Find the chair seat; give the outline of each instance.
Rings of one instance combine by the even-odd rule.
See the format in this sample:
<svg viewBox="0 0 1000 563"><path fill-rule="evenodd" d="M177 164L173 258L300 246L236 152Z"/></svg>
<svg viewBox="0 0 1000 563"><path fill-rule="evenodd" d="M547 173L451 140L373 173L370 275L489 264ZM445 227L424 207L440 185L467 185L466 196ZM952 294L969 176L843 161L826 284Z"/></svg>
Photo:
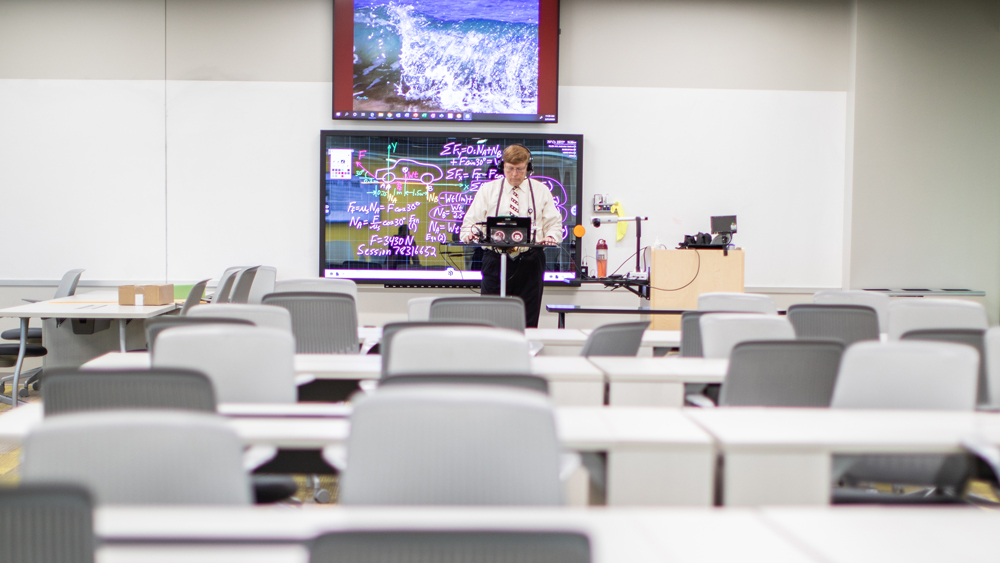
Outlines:
<svg viewBox="0 0 1000 563"><path fill-rule="evenodd" d="M47 355L47 349L43 346L39 345L27 344L25 350L25 357L39 357ZM18 356L19 344L0 344L0 356Z"/></svg>
<svg viewBox="0 0 1000 563"><path fill-rule="evenodd" d="M0 337L4 340L11 340L18 341L20 338L20 328L6 330L0 333ZM28 332L27 339L42 339L42 328L38 327L28 328Z"/></svg>

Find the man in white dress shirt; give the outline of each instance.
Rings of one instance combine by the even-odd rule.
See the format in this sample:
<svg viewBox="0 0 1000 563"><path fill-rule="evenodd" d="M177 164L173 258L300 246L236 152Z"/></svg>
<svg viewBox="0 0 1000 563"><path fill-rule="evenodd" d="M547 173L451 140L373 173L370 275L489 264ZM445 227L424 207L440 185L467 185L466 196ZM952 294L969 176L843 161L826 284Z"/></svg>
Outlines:
<svg viewBox="0 0 1000 563"><path fill-rule="evenodd" d="M531 154L523 145L515 144L507 147L503 152L502 170L503 176L481 185L463 220L461 240L466 243L478 240L482 230L480 224L489 216L518 216L531 218L534 241L542 245L557 246L562 239L562 218L556 207L549 187L544 183L529 179L532 169ZM537 327L541 303L546 258L542 248L534 248L511 252L507 268L507 294L519 297L525 302L526 327ZM481 290L482 295L499 294L500 284L500 262L502 255L487 248L483 255Z"/></svg>

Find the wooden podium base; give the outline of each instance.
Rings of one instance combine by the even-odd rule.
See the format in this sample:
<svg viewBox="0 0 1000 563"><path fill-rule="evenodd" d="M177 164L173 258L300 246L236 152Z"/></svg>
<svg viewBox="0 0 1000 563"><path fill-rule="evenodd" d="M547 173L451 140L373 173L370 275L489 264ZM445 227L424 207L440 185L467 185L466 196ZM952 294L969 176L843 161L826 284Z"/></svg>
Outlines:
<svg viewBox="0 0 1000 563"><path fill-rule="evenodd" d="M727 256L719 249L653 249L650 282L651 309L673 309L696 310L699 294L711 292L744 292L744 253L742 249L730 249ZM680 330L680 315L654 315L649 328L656 330Z"/></svg>

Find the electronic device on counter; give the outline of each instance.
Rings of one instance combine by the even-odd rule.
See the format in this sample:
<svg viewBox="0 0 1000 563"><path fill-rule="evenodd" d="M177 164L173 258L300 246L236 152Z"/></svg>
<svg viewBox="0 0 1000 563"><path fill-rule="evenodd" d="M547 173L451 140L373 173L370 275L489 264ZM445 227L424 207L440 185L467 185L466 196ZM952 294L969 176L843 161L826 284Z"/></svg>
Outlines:
<svg viewBox="0 0 1000 563"><path fill-rule="evenodd" d="M731 216L711 216L711 232L717 235L713 238L711 234L699 232L694 235L685 235L683 241L679 243L678 248L707 249L727 249L731 243L733 234L737 233L737 220L735 215Z"/></svg>
<svg viewBox="0 0 1000 563"><path fill-rule="evenodd" d="M531 217L502 216L486 217L486 241L499 246L515 247L521 244L528 244L533 243L530 239L531 225Z"/></svg>

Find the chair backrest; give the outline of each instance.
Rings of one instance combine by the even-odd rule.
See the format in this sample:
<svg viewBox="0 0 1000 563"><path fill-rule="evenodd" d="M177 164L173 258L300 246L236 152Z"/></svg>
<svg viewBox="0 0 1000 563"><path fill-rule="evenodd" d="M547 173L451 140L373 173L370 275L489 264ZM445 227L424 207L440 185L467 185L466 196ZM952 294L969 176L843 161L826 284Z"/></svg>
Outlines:
<svg viewBox="0 0 1000 563"><path fill-rule="evenodd" d="M179 313L180 316L186 316L191 309L196 306L199 305L204 294L209 279L205 279L194 284L185 301Z"/></svg>
<svg viewBox="0 0 1000 563"><path fill-rule="evenodd" d="M813 297L813 303L821 304L865 305L873 308L878 316L880 332L886 332L888 328L888 310L891 299L888 295L872 291L858 290L823 290L815 293Z"/></svg>
<svg viewBox="0 0 1000 563"><path fill-rule="evenodd" d="M47 418L27 435L23 447L22 477L25 483L66 483L85 487L90 491L96 504L195 504L248 505L252 499L249 480L242 464L243 443L219 416L200 413L173 411L101 411L70 414Z"/></svg>
<svg viewBox="0 0 1000 563"><path fill-rule="evenodd" d="M229 299L229 303L244 304L248 302L250 292L256 276L259 266L244 268L238 273Z"/></svg>
<svg viewBox="0 0 1000 563"><path fill-rule="evenodd" d="M70 369L45 371L42 378L43 407L46 416L94 410L127 409L170 409L212 412L216 410L215 392L211 382L204 374L195 371L164 368L156 368L144 370L127 370L101 371Z"/></svg>
<svg viewBox="0 0 1000 563"><path fill-rule="evenodd" d="M430 309L431 303L439 297L420 297L418 298L413 298L408 301L408 321L430 321Z"/></svg>
<svg viewBox="0 0 1000 563"><path fill-rule="evenodd" d="M291 315L287 309L273 305L228 304L222 305L209 304L201 306L189 314L188 318L199 318L204 317L238 319L247 321L257 326L273 328L290 332L292 331Z"/></svg>
<svg viewBox="0 0 1000 563"><path fill-rule="evenodd" d="M174 328L159 335L156 347L152 355L152 364L154 368L167 367L199 371L207 375L213 384L218 402L272 403L292 403L297 401L297 389L294 379L295 339L289 332L271 328L243 326L212 325Z"/></svg>
<svg viewBox="0 0 1000 563"><path fill-rule="evenodd" d="M791 340L795 338L794 329L788 319L776 315L736 313L714 313L702 315L699 320L704 358L728 358L733 347L741 342L753 340Z"/></svg>
<svg viewBox="0 0 1000 563"><path fill-rule="evenodd" d="M430 320L435 321L464 322L487 322L498 327L524 332L526 325L524 302L518 297L479 296L477 297L441 297L433 300L430 309Z"/></svg>
<svg viewBox="0 0 1000 563"><path fill-rule="evenodd" d="M474 323L470 322L462 323L422 321L402 321L387 323L383 326L379 345L379 352L382 358L382 377L385 377L388 365L388 358L391 357L392 345L395 335L402 330L412 328L446 327L469 326L492 326L485 323Z"/></svg>
<svg viewBox="0 0 1000 563"><path fill-rule="evenodd" d="M532 391L495 387L448 385L411 385L384 388L355 406L351 419L351 431L347 446L348 464L340 480L340 503L348 505L560 505L562 496L559 475L560 451L551 404L545 396Z"/></svg>
<svg viewBox="0 0 1000 563"><path fill-rule="evenodd" d="M698 295L698 311L728 312L750 312L777 315L777 308L775 302L769 296L758 294L727 292L711 292Z"/></svg>
<svg viewBox="0 0 1000 563"><path fill-rule="evenodd" d="M167 329L184 326L191 326L213 324L231 324L254 325L251 321L235 318L199 316L194 315L178 316L170 315L150 318L145 320L145 328L147 348L151 353L154 351L156 340L160 333Z"/></svg>
<svg viewBox="0 0 1000 563"><path fill-rule="evenodd" d="M978 374L977 403L981 405L990 405L991 395L987 373L987 368L985 346L985 330L979 329L920 329L907 332L902 335L901 340L925 340L965 344L974 348L978 352L980 360Z"/></svg>
<svg viewBox="0 0 1000 563"><path fill-rule="evenodd" d="M232 288L236 280L237 275L242 268L236 267L231 267L226 269L223 275L220 279L215 292L210 303L217 304L228 303Z"/></svg>
<svg viewBox="0 0 1000 563"><path fill-rule="evenodd" d="M888 334L890 340L897 340L905 333L913 330L937 328L969 328L986 330L988 326L987 314L983 305L974 302L956 299L908 298L893 300L889 305L889 323Z"/></svg>
<svg viewBox="0 0 1000 563"><path fill-rule="evenodd" d="M11 563L94 563L95 540L93 522L93 500L85 488L54 484L50 485L25 485L0 488L0 544L5 554L4 561Z"/></svg>
<svg viewBox="0 0 1000 563"><path fill-rule="evenodd" d="M80 278L85 269L77 269L68 271L64 274L59 283L53 298L57 299L60 298L74 295Z"/></svg>
<svg viewBox="0 0 1000 563"><path fill-rule="evenodd" d="M799 407L829 407L841 359L845 346L842 342L831 340L801 340L747 341L736 345L731 352L726 378L722 386L719 401L720 406L776 406Z"/></svg>
<svg viewBox="0 0 1000 563"><path fill-rule="evenodd" d="M984 355L983 360L986 365L986 371L989 391L990 404L995 407L1000 407L1000 327L992 327L984 333Z"/></svg>
<svg viewBox="0 0 1000 563"><path fill-rule="evenodd" d="M795 304L788 308L787 317L794 327L797 338L813 339L818 338L829 338L841 341L848 345L858 341L871 340L880 340L878 313L871 307L866 305L828 304Z"/></svg>
<svg viewBox="0 0 1000 563"><path fill-rule="evenodd" d="M591 563L590 543L586 535L576 532L540 530L536 531L453 531L431 530L410 531L400 530L377 530L338 532L324 534L315 539L310 548L310 563L411 563L417 561L472 561L482 563Z"/></svg>
<svg viewBox="0 0 1000 563"><path fill-rule="evenodd" d="M274 293L299 292L314 292L337 293L352 295L356 302L358 298L357 285L353 280L341 279L313 278L299 279L277 281L275 285Z"/></svg>
<svg viewBox="0 0 1000 563"><path fill-rule="evenodd" d="M842 408L956 410L969 411L975 409L977 384L978 360L976 351L969 346L951 343L931 342L897 341L883 344L872 342L860 342L849 347L844 353L831 402L831 407Z"/></svg>
<svg viewBox="0 0 1000 563"><path fill-rule="evenodd" d="M262 300L263 304L283 307L290 313L293 333L295 337L297 353L359 353L357 310L354 297L346 293L318 292L278 292L266 295Z"/></svg>
<svg viewBox="0 0 1000 563"><path fill-rule="evenodd" d="M247 304L260 304L264 295L275 291L276 275L277 275L276 268L272 266L260 266L257 271L247 300Z"/></svg>
<svg viewBox="0 0 1000 563"><path fill-rule="evenodd" d="M585 342L580 355L585 357L590 356L636 356L641 345L643 334L649 325L648 321L620 323L603 325L593 330Z"/></svg>
<svg viewBox="0 0 1000 563"><path fill-rule="evenodd" d="M399 331L393 336L390 357L383 357L386 376L415 375L496 375L531 374L529 343L525 336L515 331L491 327L463 326L459 327L439 326L429 326L425 328L409 328Z"/></svg>

